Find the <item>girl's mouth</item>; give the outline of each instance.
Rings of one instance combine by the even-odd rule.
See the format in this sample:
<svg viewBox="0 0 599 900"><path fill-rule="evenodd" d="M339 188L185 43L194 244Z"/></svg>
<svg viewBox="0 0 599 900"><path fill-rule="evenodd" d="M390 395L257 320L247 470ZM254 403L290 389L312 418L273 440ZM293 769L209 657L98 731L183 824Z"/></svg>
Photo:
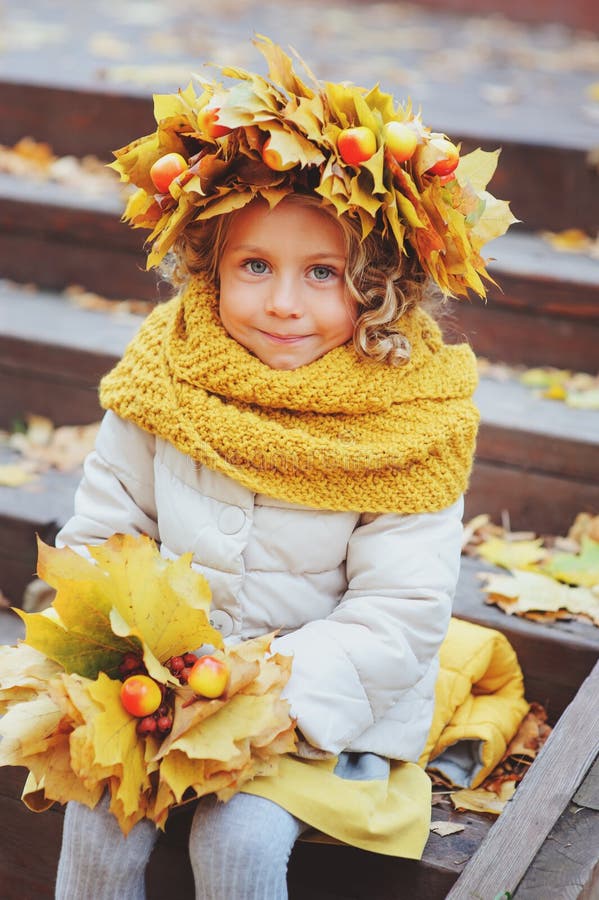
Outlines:
<svg viewBox="0 0 599 900"><path fill-rule="evenodd" d="M309 335L286 335L276 334L264 331L260 331L264 336L269 339L276 343L290 344L299 342L305 339Z"/></svg>

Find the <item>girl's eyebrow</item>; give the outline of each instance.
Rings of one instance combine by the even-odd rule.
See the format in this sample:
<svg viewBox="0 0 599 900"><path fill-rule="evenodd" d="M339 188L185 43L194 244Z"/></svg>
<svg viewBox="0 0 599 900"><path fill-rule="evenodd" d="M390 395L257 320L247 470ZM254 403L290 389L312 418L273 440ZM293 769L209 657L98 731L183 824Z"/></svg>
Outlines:
<svg viewBox="0 0 599 900"><path fill-rule="evenodd" d="M244 252L254 254L258 256L267 255L269 251L262 247L244 244L232 245L229 249L235 252ZM346 258L345 254L338 254L332 251L314 251L316 252L306 254L306 259L336 259L345 260Z"/></svg>

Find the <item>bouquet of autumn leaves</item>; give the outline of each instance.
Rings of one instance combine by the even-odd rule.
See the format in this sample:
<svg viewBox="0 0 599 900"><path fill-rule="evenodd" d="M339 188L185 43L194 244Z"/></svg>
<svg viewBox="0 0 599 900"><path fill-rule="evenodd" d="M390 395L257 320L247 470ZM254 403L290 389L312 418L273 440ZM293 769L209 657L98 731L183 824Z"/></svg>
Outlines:
<svg viewBox="0 0 599 900"><path fill-rule="evenodd" d="M222 637L209 623L210 593L207 581L190 566L190 553L172 561L163 559L150 538L115 535L103 545L88 547L89 559L68 548L56 549L38 542L38 575L58 591L50 609L35 615L16 610L27 626L24 642L0 648L0 765L25 766L30 772L23 793L24 803L37 812L74 799L93 808L107 789L111 809L125 835L143 817L163 828L171 808L212 792L225 801L254 776L275 773L280 755L295 750L295 724L280 693L290 676L291 658L269 653L271 634L223 649ZM192 678L193 649L209 647L212 671ZM147 698L154 693L159 705L148 714ZM202 696L190 684L208 685Z"/></svg>

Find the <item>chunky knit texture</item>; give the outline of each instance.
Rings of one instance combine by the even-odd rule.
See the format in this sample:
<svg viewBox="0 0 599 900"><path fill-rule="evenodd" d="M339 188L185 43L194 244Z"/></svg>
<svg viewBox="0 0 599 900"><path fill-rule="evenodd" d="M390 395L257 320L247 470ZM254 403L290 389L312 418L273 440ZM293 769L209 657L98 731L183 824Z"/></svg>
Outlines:
<svg viewBox="0 0 599 900"><path fill-rule="evenodd" d="M467 487L479 416L471 398L477 381L475 359L468 345L446 346L436 323L418 308L403 317L402 330L413 346L410 362L400 368L360 357L349 343L335 349L310 364L289 372L269 368L226 333L218 317L218 299L214 290L196 278L181 295L153 310L115 368L101 381L101 405L170 443L199 463L235 479L250 490L316 508L409 514L449 507Z"/></svg>

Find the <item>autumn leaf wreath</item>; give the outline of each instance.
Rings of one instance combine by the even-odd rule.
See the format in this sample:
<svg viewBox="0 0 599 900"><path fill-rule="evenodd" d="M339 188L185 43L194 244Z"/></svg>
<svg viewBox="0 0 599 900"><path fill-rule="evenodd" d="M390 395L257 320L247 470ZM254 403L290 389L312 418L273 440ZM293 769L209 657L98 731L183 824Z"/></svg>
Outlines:
<svg viewBox="0 0 599 900"><path fill-rule="evenodd" d="M88 558L68 548L57 549L38 542L38 575L57 590L51 608L32 615L16 609L26 625L25 640L0 649L0 765L25 766L30 772L22 796L28 807L40 812L55 803L76 800L93 808L107 790L111 810L125 834L143 817L163 828L171 808L212 792L225 801L254 776L275 773L280 755L295 750L295 725L281 692L290 675L291 658L269 653L272 634L227 647L209 621L210 590L206 579L191 567L191 553L172 561L163 558L150 538L116 535L102 545L88 547ZM193 651L200 647L198 659L211 658L201 673Z"/></svg>

